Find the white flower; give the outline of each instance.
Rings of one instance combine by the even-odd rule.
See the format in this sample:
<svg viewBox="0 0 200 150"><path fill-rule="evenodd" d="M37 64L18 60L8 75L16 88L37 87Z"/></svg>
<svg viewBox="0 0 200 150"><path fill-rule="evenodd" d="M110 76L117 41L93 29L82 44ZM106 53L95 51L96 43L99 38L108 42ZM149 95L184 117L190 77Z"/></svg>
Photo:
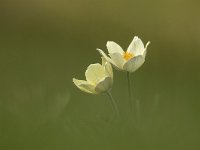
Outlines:
<svg viewBox="0 0 200 150"><path fill-rule="evenodd" d="M144 45L140 38L139 38L136 36L135 36L129 46L127 50L128 51L125 51L116 43L112 41L108 41L106 47L107 45L107 47L109 54L110 57L107 56L101 49L97 49L104 58L109 62L116 68L123 71L133 72L137 70L138 68L142 66L142 65L145 61L145 59L147 47L150 43L151 42L147 42L146 46L144 48Z"/></svg>
<svg viewBox="0 0 200 150"><path fill-rule="evenodd" d="M111 64L108 62L102 57L102 65L98 63L89 65L85 73L86 78L86 82L85 80L80 80L73 78L73 81L76 86L81 90L88 93L93 94L98 94L103 93L108 91L112 88L113 80L113 73Z"/></svg>

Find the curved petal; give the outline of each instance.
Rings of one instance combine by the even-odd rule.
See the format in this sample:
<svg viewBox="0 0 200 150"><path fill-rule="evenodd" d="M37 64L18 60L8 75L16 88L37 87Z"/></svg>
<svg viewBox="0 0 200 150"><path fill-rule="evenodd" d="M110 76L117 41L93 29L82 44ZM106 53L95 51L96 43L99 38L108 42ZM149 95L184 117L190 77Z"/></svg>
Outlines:
<svg viewBox="0 0 200 150"><path fill-rule="evenodd" d="M104 67L107 61L106 60L104 57L101 57L102 61L102 66Z"/></svg>
<svg viewBox="0 0 200 150"><path fill-rule="evenodd" d="M106 76L113 78L113 74L112 65L107 61L106 60L103 56L102 59L102 65L104 69L105 75Z"/></svg>
<svg viewBox="0 0 200 150"><path fill-rule="evenodd" d="M111 54L112 53L118 53L122 55L124 52L122 48L120 47L122 46L120 46L116 43L112 41L108 41L106 45L109 53Z"/></svg>
<svg viewBox="0 0 200 150"><path fill-rule="evenodd" d="M89 83L95 85L106 76L105 75L104 69L101 64L97 63L95 64L93 64L89 65L85 73L86 79Z"/></svg>
<svg viewBox="0 0 200 150"><path fill-rule="evenodd" d="M103 50L99 49L96 50L107 60L105 61L107 61L113 64L114 62L110 59L112 58L110 58L105 54Z"/></svg>
<svg viewBox="0 0 200 150"><path fill-rule="evenodd" d="M142 55L144 51L145 50L144 45L140 38L139 38L136 36L135 36L129 46L127 50L129 53L133 53L134 55L135 56Z"/></svg>
<svg viewBox="0 0 200 150"><path fill-rule="evenodd" d="M98 83L95 88L95 91L98 93L102 93L108 91L112 88L113 81L111 77L106 77Z"/></svg>
<svg viewBox="0 0 200 150"><path fill-rule="evenodd" d="M123 66L125 62L125 61L122 55L118 53L113 53L109 54L111 58L116 65L117 68L121 70L123 70Z"/></svg>
<svg viewBox="0 0 200 150"><path fill-rule="evenodd" d="M105 58L107 62L109 62L116 68L118 68L114 61L104 53L101 49L97 49L100 54Z"/></svg>
<svg viewBox="0 0 200 150"><path fill-rule="evenodd" d="M73 81L74 83L81 91L92 94L97 94L97 92L93 89L95 89L94 85L89 84L87 81L81 80L80 80L73 78Z"/></svg>
<svg viewBox="0 0 200 150"><path fill-rule="evenodd" d="M147 49L147 48L150 43L150 41L148 41L145 46L145 49Z"/></svg>
<svg viewBox="0 0 200 150"><path fill-rule="evenodd" d="M111 64L108 62L106 62L104 67L105 75L111 77L113 80L113 72Z"/></svg>
<svg viewBox="0 0 200 150"><path fill-rule="evenodd" d="M142 66L142 65L145 61L145 57L144 57L141 55L134 57L124 64L123 69L129 72L133 72L137 70L138 68Z"/></svg>
<svg viewBox="0 0 200 150"><path fill-rule="evenodd" d="M147 48L150 43L150 41L148 41L145 47L144 54L143 52L143 57L146 57L147 49Z"/></svg>

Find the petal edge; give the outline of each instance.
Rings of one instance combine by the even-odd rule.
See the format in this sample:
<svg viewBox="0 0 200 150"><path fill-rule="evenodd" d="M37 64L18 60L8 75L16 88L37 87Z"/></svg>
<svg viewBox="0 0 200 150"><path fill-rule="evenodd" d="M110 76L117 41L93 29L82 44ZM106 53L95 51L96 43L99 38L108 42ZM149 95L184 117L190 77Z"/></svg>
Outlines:
<svg viewBox="0 0 200 150"><path fill-rule="evenodd" d="M94 89L95 87L87 82L88 81L82 80L80 80L73 78L73 82L77 87L78 88L82 91L90 94L97 94L97 93Z"/></svg>

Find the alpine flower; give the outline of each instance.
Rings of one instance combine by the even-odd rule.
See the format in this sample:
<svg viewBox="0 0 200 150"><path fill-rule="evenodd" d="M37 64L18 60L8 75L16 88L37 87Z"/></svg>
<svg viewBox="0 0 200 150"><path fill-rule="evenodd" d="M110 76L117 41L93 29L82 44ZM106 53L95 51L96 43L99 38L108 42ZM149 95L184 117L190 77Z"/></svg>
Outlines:
<svg viewBox="0 0 200 150"><path fill-rule="evenodd" d="M141 39L136 36L135 36L132 41L128 47L126 51L125 51L116 43L112 41L108 41L106 47L107 45L107 47L109 54L107 54L111 57L108 57L101 49L97 49L104 58L109 62L117 69L122 71L133 72L140 68L145 61L145 59L147 51L147 47L150 43L151 42L147 42L147 43L144 47L143 41L142 43Z"/></svg>
<svg viewBox="0 0 200 150"><path fill-rule="evenodd" d="M98 94L106 92L108 92L111 90L113 82L113 73L111 64L108 62L102 57L102 65L98 63L89 65L85 73L86 80L80 80L73 78L73 81L76 86L82 91L86 92L87 93L94 94Z"/></svg>

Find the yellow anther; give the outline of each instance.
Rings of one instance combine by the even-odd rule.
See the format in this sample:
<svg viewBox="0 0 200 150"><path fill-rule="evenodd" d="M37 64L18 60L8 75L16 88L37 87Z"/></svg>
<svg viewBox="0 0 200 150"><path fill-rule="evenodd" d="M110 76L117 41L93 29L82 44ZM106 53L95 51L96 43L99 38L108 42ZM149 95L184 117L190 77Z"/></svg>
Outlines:
<svg viewBox="0 0 200 150"><path fill-rule="evenodd" d="M123 56L126 61L127 61L135 56L134 55L133 53L130 53L126 51L127 52L124 52Z"/></svg>

